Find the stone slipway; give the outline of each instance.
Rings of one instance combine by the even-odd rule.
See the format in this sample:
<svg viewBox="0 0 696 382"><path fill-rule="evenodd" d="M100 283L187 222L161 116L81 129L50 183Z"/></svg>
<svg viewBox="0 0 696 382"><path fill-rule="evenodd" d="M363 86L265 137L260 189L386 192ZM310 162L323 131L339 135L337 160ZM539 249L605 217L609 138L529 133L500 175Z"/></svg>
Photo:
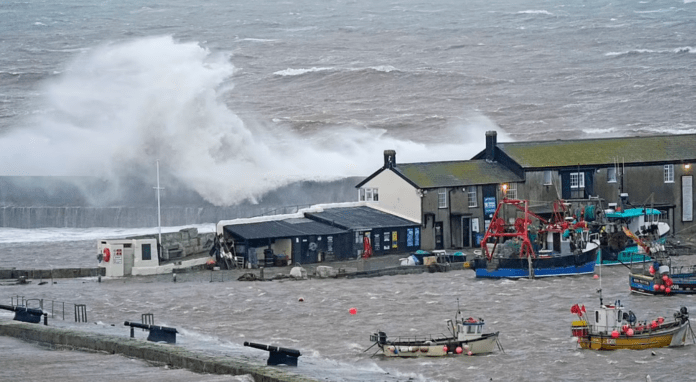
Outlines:
<svg viewBox="0 0 696 382"><path fill-rule="evenodd" d="M273 367L252 365L224 357L214 357L190 351L175 345L167 344L161 344L125 337L112 336L14 321L0 321L0 335L7 336L56 348L102 352L140 359L160 365L167 365L174 368L183 368L198 373L240 375L251 375L256 382L308 382L316 380Z"/></svg>

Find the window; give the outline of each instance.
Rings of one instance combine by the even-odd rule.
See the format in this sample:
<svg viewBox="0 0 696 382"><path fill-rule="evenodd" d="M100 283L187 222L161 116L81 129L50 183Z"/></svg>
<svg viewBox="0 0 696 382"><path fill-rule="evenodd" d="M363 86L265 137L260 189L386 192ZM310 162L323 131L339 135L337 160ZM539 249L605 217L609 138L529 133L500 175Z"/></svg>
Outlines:
<svg viewBox="0 0 696 382"><path fill-rule="evenodd" d="M474 187L470 187L468 191L468 207L472 208L473 207L477 207L477 189L474 185Z"/></svg>
<svg viewBox="0 0 696 382"><path fill-rule="evenodd" d="M607 169L607 182L610 183L615 183L617 182L616 171L616 167L611 167Z"/></svg>
<svg viewBox="0 0 696 382"><path fill-rule="evenodd" d="M584 189L585 183L584 173L580 172L570 173L570 183L571 193L570 197L576 199L585 197Z"/></svg>
<svg viewBox="0 0 696 382"><path fill-rule="evenodd" d="M360 188L359 191L359 201L378 201L378 188Z"/></svg>
<svg viewBox="0 0 696 382"><path fill-rule="evenodd" d="M141 248L142 248L142 261L151 260L151 244L143 244Z"/></svg>
<svg viewBox="0 0 696 382"><path fill-rule="evenodd" d="M517 199L517 183L509 183L506 192L505 197L509 199Z"/></svg>
<svg viewBox="0 0 696 382"><path fill-rule="evenodd" d="M674 183L674 164L664 165L664 182L667 183Z"/></svg>
<svg viewBox="0 0 696 382"><path fill-rule="evenodd" d="M546 170L545 172L544 170L544 175L543 184L546 185L552 185L552 171L550 170Z"/></svg>
<svg viewBox="0 0 696 382"><path fill-rule="evenodd" d="M584 187L584 174L580 172L575 172L577 173L570 173L570 185L571 189L585 188Z"/></svg>
<svg viewBox="0 0 696 382"><path fill-rule="evenodd" d="M447 190L443 188L442 188L438 190L438 207L441 208L447 208Z"/></svg>

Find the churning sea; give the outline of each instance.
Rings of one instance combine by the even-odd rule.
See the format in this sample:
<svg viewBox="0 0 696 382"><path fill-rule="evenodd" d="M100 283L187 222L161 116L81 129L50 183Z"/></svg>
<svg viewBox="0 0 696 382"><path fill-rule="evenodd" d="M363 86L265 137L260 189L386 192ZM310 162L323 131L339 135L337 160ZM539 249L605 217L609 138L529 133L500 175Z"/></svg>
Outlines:
<svg viewBox="0 0 696 382"><path fill-rule="evenodd" d="M468 159L484 147L484 131L497 130L499 141L696 133L696 0L661 1L481 1L263 1L80 1L6 0L0 4L0 176L97 175L113 180L141 175L154 180L155 162L160 159L162 175L188 185L212 204L229 205L256 198L291 181L368 175L381 165L383 149L396 149L398 162ZM129 281L66 280L52 286L0 286L2 303L17 295L88 304L97 329L113 332L111 325L151 309L162 322L185 330L181 345L241 355L263 364L262 356L239 347L245 339L301 349L300 372L327 380L512 381L644 381L695 380L694 348L598 353L577 350L570 337L571 305L578 302L591 306L597 302L598 281L584 276L532 281L476 280L470 271L359 280L316 280L292 283L208 282L206 274L180 280L141 279ZM3 338L0 375L39 380L134 380L145 374L151 380L219 379L155 367L114 356L49 351ZM456 359L386 360L370 357L368 334L378 329L396 333L438 332L454 312L457 297L466 311L485 318L492 330L500 330L505 353ZM113 233L90 230L2 230L0 266L34 267L93 266L97 239ZM605 300L620 299L641 317L670 314L682 305L696 309L691 297L650 298L629 295L625 268L608 269L602 277ZM352 306L360 312L354 316L346 314Z"/></svg>

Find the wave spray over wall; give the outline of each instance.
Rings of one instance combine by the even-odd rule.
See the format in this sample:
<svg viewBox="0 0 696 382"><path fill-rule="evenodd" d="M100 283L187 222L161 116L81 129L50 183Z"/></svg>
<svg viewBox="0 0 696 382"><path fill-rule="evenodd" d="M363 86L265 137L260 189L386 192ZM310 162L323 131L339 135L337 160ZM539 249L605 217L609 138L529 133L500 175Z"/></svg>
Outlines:
<svg viewBox="0 0 696 382"><path fill-rule="evenodd" d="M244 71L234 67L228 54L212 52L196 43L175 41L170 35L102 45L80 55L52 80L45 84L43 95L45 99L44 110L23 127L14 129L0 139L0 175L27 176L97 176L117 185L127 179L139 179L145 184L154 183L156 159L160 161L163 185L178 184L192 189L207 201L217 206L230 206L245 201L255 201L269 191L301 180L328 181L353 176L367 176L381 166L383 149L397 149L399 162L467 159L483 148L484 131L498 128L485 118L476 116L464 120L463 126L453 126L445 131L423 133L442 135L442 144L425 144L397 138L383 130L324 127L308 135L301 135L284 126L270 122L243 121L234 113L234 105L224 104L225 93L234 91L234 74Z"/></svg>

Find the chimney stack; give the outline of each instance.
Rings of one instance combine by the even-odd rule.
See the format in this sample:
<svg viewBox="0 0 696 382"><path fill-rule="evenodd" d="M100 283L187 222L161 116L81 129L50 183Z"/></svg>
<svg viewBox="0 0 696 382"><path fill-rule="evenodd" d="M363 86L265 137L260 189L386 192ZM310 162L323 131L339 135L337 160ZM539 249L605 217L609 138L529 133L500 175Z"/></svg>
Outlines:
<svg viewBox="0 0 696 382"><path fill-rule="evenodd" d="M384 168L392 168L395 166L396 162L395 158L396 154L395 150L384 150Z"/></svg>
<svg viewBox="0 0 696 382"><path fill-rule="evenodd" d="M495 161L496 155L497 135L497 131L487 131L485 135L486 135L486 140L485 159L488 161Z"/></svg>

